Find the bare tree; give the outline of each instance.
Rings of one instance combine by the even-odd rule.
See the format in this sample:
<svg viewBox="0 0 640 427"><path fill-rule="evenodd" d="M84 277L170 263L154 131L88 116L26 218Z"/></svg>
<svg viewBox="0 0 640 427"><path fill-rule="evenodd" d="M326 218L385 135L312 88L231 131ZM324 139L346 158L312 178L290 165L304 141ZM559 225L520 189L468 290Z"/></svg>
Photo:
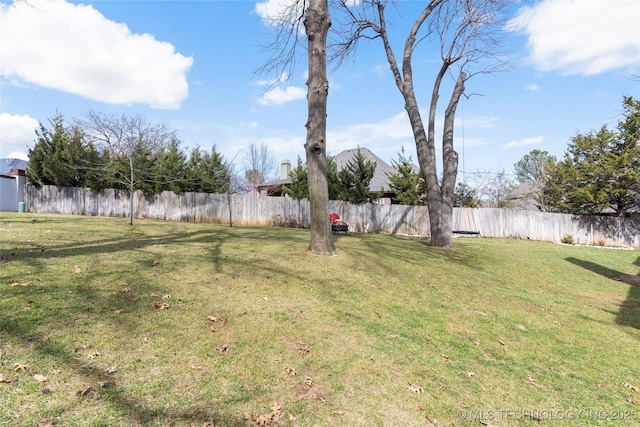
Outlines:
<svg viewBox="0 0 640 427"><path fill-rule="evenodd" d="M551 155L546 151L535 149L527 154L513 166L514 168L517 180L528 187L528 194L525 195L527 199L531 199L536 205L540 211L547 212L549 208L547 197L545 194L545 188L549 179L549 171L556 165L557 161L556 157Z"/></svg>
<svg viewBox="0 0 640 427"><path fill-rule="evenodd" d="M277 170L278 166L278 162L266 145L263 143L259 145L253 144L250 145L245 155L245 168L246 190L248 192L257 193L259 185L264 183L272 178Z"/></svg>
<svg viewBox="0 0 640 427"><path fill-rule="evenodd" d="M108 150L111 155L110 158L113 162L113 155L128 158L129 168L129 174L120 174L118 179L129 187L130 202L129 225L133 225L134 209L134 193L136 189L137 180L136 176L139 171L134 168L134 155L139 148L143 148L153 151L159 149L175 136L175 132L169 129L166 125L153 123L138 115L133 116L125 115L108 115L89 110L86 114L86 119L81 123L87 136L92 143L103 150Z"/></svg>
<svg viewBox="0 0 640 427"><path fill-rule="evenodd" d="M224 167L229 178L225 185L226 203L228 207L229 219L229 226L233 228L233 195L241 191L243 185L243 181L235 166L234 162L236 158L242 150L237 152L233 159L224 163Z"/></svg>
<svg viewBox="0 0 640 427"><path fill-rule="evenodd" d="M454 120L459 100L464 93L467 80L475 74L494 71L501 60L497 50L499 31L503 24L501 11L509 4L509 0L429 0L410 29L406 38L402 55L398 60L392 47L393 43L387 30L388 21L385 14L388 0L361 0L357 6L353 0L339 0L343 17L338 35L342 37L334 54L336 59L344 58L355 49L361 39L381 39L387 59L397 87L404 99L406 109L412 128L422 175L426 184L432 247L452 248L452 227L453 203L458 164L458 154L454 149ZM440 46L440 65L435 77L430 99L428 116L425 125L414 88L413 57L419 43L428 38L435 38ZM436 121L438 106L445 78L448 74L452 75L453 85L444 114L444 126L441 138L443 158L442 179L438 179L436 151Z"/></svg>
<svg viewBox="0 0 640 427"><path fill-rule="evenodd" d="M516 188L516 184L512 178L503 170L497 172L487 171L478 171L471 174L471 184L475 192L483 207L492 208L511 208L515 207L514 192Z"/></svg>

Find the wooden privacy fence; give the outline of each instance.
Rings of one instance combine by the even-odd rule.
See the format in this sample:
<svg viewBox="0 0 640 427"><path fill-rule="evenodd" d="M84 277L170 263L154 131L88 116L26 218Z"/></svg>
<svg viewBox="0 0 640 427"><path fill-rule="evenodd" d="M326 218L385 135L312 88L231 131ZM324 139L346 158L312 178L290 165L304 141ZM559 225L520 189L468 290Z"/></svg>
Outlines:
<svg viewBox="0 0 640 427"><path fill-rule="evenodd" d="M454 230L476 231L485 237L506 237L558 242L566 235L571 235L577 244L602 244L640 247L640 220L610 217L567 215L522 210L454 208L453 225ZM284 197L270 197L254 195L232 195L196 193L175 194L171 192L165 192L155 195L145 195L139 191L134 194L134 217L175 221L228 223L230 215L234 224L243 225L269 225L305 228L309 226L310 209L308 200L297 200ZM28 185L25 192L26 210L33 213L53 213L77 215L127 217L129 212L129 192L124 190L105 190L97 192L82 188L45 186L38 188ZM427 207L421 206L386 205L374 204L353 204L341 201L330 201L330 212L335 212L350 225L350 230L358 232L378 232L396 234L429 235L429 219Z"/></svg>

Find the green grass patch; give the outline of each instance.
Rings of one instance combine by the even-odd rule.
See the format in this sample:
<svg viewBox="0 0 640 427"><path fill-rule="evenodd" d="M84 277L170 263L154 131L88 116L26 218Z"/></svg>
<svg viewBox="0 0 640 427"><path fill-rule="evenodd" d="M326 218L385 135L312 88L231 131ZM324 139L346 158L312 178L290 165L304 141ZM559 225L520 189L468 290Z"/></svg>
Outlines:
<svg viewBox="0 0 640 427"><path fill-rule="evenodd" d="M637 425L640 411L640 252L499 239L458 239L450 252L431 248L425 239L399 236L354 234L336 236L337 257L318 257L308 253L309 230L263 227L237 227L138 220L132 227L123 219L17 214L0 214L0 426L33 426L51 421L57 426L239 426L252 425L313 426L536 425Z"/></svg>

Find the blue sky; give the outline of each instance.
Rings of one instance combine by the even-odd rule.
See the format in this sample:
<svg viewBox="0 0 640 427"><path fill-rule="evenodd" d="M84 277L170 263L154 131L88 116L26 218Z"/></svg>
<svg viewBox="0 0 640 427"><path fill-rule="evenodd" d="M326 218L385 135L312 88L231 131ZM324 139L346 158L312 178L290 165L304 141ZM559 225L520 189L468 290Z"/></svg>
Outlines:
<svg viewBox="0 0 640 427"><path fill-rule="evenodd" d="M228 159L235 158L241 168L243 153L250 144L266 144L278 160L304 158L306 110L306 60L303 56L288 80L275 88L264 84L278 76L254 74L270 58L264 47L273 40L273 32L263 17L278 10L278 1L102 1L28 0L28 4L0 0L0 157L24 157L34 142L34 128L60 112L69 120L82 117L89 108L99 112L138 114L176 129L184 148L199 146L207 150L214 145ZM510 172L515 162L534 149L546 150L560 158L572 136L618 122L623 95L640 96L640 2L636 0L545 0L520 2L513 10L523 26L507 35L511 69L499 74L474 76L467 84L467 93L475 93L459 107L456 130L456 148L460 154L460 172ZM330 74L327 127L329 154L337 154L346 148L367 147L389 163L403 146L416 162L415 147L401 97L394 84L379 40L361 45L356 55ZM424 42L414 56L419 101L425 110L438 63L433 44ZM394 16L391 37L401 46L422 2L398 2L402 17Z"/></svg>

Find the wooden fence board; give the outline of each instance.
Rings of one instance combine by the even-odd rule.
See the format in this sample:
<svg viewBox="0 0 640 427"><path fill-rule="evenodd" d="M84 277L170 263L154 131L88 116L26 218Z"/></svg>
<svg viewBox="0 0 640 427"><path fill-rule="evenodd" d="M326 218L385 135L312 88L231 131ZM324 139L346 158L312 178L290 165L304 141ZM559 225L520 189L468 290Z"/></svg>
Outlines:
<svg viewBox="0 0 640 427"><path fill-rule="evenodd" d="M607 244L640 247L640 220L610 217L557 214L523 210L454 208L453 225L455 230L476 231L485 237L506 237L558 242L566 235L571 235L578 244ZM134 194L134 217L175 221L229 223L229 209L231 209L233 223L239 225L269 225L308 228L310 215L309 201L280 197L269 197L254 195L233 195L194 193L175 194L171 192L165 192L155 195L145 195L139 191ZM128 192L123 190L105 190L96 192L83 188L45 186L38 188L28 185L24 191L27 212L116 217L128 217L129 199ZM342 201L330 201L329 210L339 214L342 220L348 223L352 232L380 232L394 234L429 235L429 220L428 209L423 206L413 206L370 204L352 204Z"/></svg>

